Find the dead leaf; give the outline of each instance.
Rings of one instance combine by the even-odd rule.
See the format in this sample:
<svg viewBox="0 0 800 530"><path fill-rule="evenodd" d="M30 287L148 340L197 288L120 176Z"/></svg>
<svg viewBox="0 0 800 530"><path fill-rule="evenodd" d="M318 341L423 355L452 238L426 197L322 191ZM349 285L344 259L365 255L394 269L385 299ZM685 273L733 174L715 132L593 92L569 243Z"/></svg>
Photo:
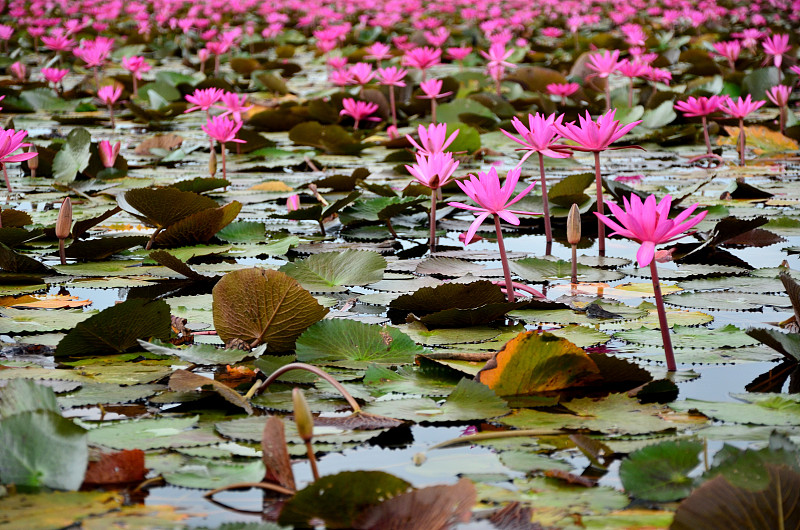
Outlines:
<svg viewBox="0 0 800 530"><path fill-rule="evenodd" d="M278 417L270 416L265 423L262 438L262 458L266 471L264 481L275 483L291 490L296 490L295 482L291 465L291 461L286 444L283 421Z"/></svg>
<svg viewBox="0 0 800 530"><path fill-rule="evenodd" d="M135 148L134 153L140 156L153 156L149 149L154 148L163 149L169 151L178 148L183 143L184 139L183 137L169 133L171 134L156 135L145 140Z"/></svg>
<svg viewBox="0 0 800 530"><path fill-rule="evenodd" d="M252 407L248 401L236 391L220 382L186 370L180 369L172 374L169 381L169 386L170 390L182 392L192 391L204 386L210 386L227 401L242 408L249 414L253 413Z"/></svg>
<svg viewBox="0 0 800 530"><path fill-rule="evenodd" d="M65 308L75 308L87 306L92 304L92 300L82 300L78 297L69 295L39 295L37 296L24 297L26 301L11 304L11 307L20 308L60 309ZM34 300L28 300L32 298Z"/></svg>
<svg viewBox="0 0 800 530"><path fill-rule="evenodd" d="M104 485L123 484L137 482L144 480L147 470L145 466L145 455L143 451L138 449L108 453L104 453L100 455L99 459L90 461L84 478L84 485Z"/></svg>
<svg viewBox="0 0 800 530"><path fill-rule="evenodd" d="M745 126L744 129L747 146L751 148L758 155L800 150L800 144L796 141L783 135L779 132L771 130L763 126L757 125L755 126ZM725 131L729 134L727 137L719 136L717 140L717 145L738 145L739 131L739 127L724 126Z"/></svg>
<svg viewBox="0 0 800 530"><path fill-rule="evenodd" d="M281 181L273 180L272 181L268 181L257 184L248 189L252 190L271 192L290 192L294 189Z"/></svg>
<svg viewBox="0 0 800 530"><path fill-rule="evenodd" d="M463 478L451 486L432 486L401 494L368 509L359 518L354 527L363 530L443 530L452 528L458 523L464 523L470 521L472 508L477 499L476 489L469 479Z"/></svg>

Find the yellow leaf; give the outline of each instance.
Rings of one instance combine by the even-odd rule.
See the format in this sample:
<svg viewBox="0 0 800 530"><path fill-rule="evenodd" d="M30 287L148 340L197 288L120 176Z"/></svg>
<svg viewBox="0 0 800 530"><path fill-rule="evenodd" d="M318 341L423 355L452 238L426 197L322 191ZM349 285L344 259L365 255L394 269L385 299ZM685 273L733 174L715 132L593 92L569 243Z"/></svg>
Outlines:
<svg viewBox="0 0 800 530"><path fill-rule="evenodd" d="M751 148L757 155L790 151L795 151L800 150L800 144L796 141L783 135L779 132L771 130L766 127L758 125L759 126L745 126L744 129L747 146ZM717 142L718 145L738 145L739 131L739 127L723 126L729 136L727 137L718 137Z"/></svg>
<svg viewBox="0 0 800 530"><path fill-rule="evenodd" d="M253 190L272 192L290 192L294 190L282 181L272 180L273 181L268 181L257 184L248 189Z"/></svg>
<svg viewBox="0 0 800 530"><path fill-rule="evenodd" d="M82 300L78 297L69 295L42 295L38 296L33 296L25 297L10 305L16 308L40 308L51 309L74 308L87 306L93 303L89 300Z"/></svg>

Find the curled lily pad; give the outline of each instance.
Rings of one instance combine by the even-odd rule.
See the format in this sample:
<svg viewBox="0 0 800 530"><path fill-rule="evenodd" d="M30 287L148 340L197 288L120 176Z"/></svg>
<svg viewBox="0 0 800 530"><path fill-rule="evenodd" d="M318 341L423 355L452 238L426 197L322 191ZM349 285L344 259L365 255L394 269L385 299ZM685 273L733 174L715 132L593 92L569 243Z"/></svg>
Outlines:
<svg viewBox="0 0 800 530"><path fill-rule="evenodd" d="M313 255L300 262L288 263L279 270L297 280L304 288L318 292L332 292L344 290L345 285L364 285L380 281L383 277L383 271L386 266L386 259L376 252L349 249L342 252L329 252Z"/></svg>

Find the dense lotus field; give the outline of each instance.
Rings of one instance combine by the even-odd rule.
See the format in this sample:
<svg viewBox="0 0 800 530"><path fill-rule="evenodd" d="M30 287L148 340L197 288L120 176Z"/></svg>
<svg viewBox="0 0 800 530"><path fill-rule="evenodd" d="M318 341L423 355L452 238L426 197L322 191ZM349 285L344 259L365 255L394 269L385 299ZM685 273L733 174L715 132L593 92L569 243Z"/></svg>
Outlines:
<svg viewBox="0 0 800 530"><path fill-rule="evenodd" d="M0 528L448 529L779 529L800 527L800 262L799 2L786 0L463 2L186 0L97 1L0 1L0 223Z"/></svg>

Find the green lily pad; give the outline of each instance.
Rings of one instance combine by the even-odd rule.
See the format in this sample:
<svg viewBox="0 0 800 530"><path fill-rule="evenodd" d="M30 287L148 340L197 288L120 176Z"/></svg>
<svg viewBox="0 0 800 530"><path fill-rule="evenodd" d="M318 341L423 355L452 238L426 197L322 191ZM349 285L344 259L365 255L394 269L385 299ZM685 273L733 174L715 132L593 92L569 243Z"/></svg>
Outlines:
<svg viewBox="0 0 800 530"><path fill-rule="evenodd" d="M433 422L466 421L493 418L507 414L510 410L504 400L496 395L490 388L483 384L465 378L460 381L452 391L443 405L438 406L435 401L428 399L410 399L379 401L365 406L365 411L374 414L418 422Z"/></svg>
<svg viewBox="0 0 800 530"><path fill-rule="evenodd" d="M683 326L674 326L671 331L673 346L681 348L734 348L758 344L757 340L749 336L742 330L730 324L720 328L712 329ZM638 344L649 346L661 346L663 342L660 330L643 328L615 333L614 337Z"/></svg>
<svg viewBox="0 0 800 530"><path fill-rule="evenodd" d="M363 367L369 363L394 364L407 364L413 362L415 354L425 353L425 349L417 345L406 335L396 328L363 323L347 319L322 320L308 328L297 340L296 345L297 359L301 362L343 365L354 367Z"/></svg>
<svg viewBox="0 0 800 530"><path fill-rule="evenodd" d="M633 497L645 500L663 502L679 500L688 496L693 489L694 481L688 474L700 464L699 455L703 448L702 442L688 440L667 441L645 447L629 455L620 465L620 478L627 493Z"/></svg>
<svg viewBox="0 0 800 530"><path fill-rule="evenodd" d="M169 306L163 301L152 301L134 298L108 308L80 323L61 340L55 352L55 356L74 356L91 354L95 355L122 352L138 344L136 339L155 337L161 339L168 339L170 335L170 327Z"/></svg>
<svg viewBox="0 0 800 530"><path fill-rule="evenodd" d="M313 255L300 262L288 263L278 270L295 279L306 289L317 292L334 292L346 290L345 285L364 285L380 281L383 277L383 272L386 266L386 259L376 252L347 249L343 252L327 252Z"/></svg>
<svg viewBox="0 0 800 530"><path fill-rule="evenodd" d="M691 399L671 403L670 407L676 410L684 412L692 410L697 410L707 416L717 420L735 423L762 425L787 426L800 425L800 403L795 396L788 396L780 394L766 394L759 394L757 399L752 399L748 393L747 397L753 401L747 403L725 402L713 402Z"/></svg>
<svg viewBox="0 0 800 530"><path fill-rule="evenodd" d="M663 297L666 303L683 307L711 310L742 311L759 311L765 306L771 306L781 308L791 307L788 297L775 295L726 291L710 291L708 292L695 292L670 294Z"/></svg>
<svg viewBox="0 0 800 530"><path fill-rule="evenodd" d="M532 257L513 261L509 264L512 272L530 282L548 282L554 280L570 279L572 266L570 261L560 260L551 260ZM578 280L582 282L606 282L620 279L625 276L618 271L599 269L578 264L577 268Z"/></svg>
<svg viewBox="0 0 800 530"><path fill-rule="evenodd" d="M164 480L170 485L197 489L214 489L237 483L248 482L258 482L263 479L265 472L264 464L260 461L256 461L244 463L218 462L199 459L195 459L187 463L177 470L163 473Z"/></svg>
<svg viewBox="0 0 800 530"><path fill-rule="evenodd" d="M454 382L444 379L427 375L425 371L406 368L400 368L396 371L373 363L368 365L363 381L369 390L375 393L415 394L432 397L441 397L449 395L455 386Z"/></svg>
<svg viewBox="0 0 800 530"><path fill-rule="evenodd" d="M105 423L95 429L89 431L89 442L93 445L97 445L119 450L132 449L150 450L158 449L201 446L214 444L219 442L220 438L205 430L195 428L199 417L176 418L162 417L161 418Z"/></svg>

